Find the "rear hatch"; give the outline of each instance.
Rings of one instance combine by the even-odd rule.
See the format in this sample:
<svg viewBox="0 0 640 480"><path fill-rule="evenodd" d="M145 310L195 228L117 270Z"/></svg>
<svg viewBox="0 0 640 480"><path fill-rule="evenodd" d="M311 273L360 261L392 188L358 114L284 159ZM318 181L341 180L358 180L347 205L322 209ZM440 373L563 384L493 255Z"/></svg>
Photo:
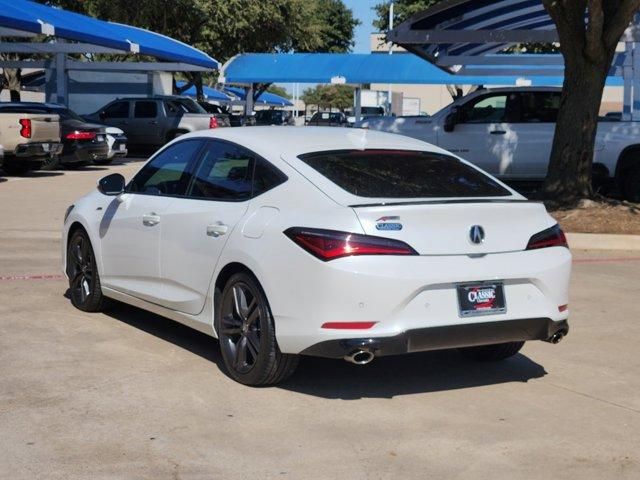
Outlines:
<svg viewBox="0 0 640 480"><path fill-rule="evenodd" d="M529 201L480 170L442 151L370 148L359 150L336 150L299 155L295 168L337 203L353 208L366 234L402 240L422 255L471 255L524 250L533 235L554 225L555 221L549 216L543 204Z"/></svg>
<svg viewBox="0 0 640 480"><path fill-rule="evenodd" d="M483 254L524 250L530 238L535 234L555 224L546 212L544 206L539 203L523 201L486 201L479 200L468 202L446 202L400 205L358 206L353 208L366 234L397 239L407 243L422 255L430 255Z"/></svg>

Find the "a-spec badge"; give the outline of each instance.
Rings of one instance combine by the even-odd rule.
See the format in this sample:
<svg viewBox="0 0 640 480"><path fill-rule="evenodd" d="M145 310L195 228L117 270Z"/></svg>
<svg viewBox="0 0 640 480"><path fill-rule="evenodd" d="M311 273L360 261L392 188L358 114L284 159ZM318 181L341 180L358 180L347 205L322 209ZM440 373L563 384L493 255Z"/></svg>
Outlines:
<svg viewBox="0 0 640 480"><path fill-rule="evenodd" d="M399 223L400 217L398 216L385 216L376 220L376 229L382 231L397 231L402 230L403 227L401 223Z"/></svg>

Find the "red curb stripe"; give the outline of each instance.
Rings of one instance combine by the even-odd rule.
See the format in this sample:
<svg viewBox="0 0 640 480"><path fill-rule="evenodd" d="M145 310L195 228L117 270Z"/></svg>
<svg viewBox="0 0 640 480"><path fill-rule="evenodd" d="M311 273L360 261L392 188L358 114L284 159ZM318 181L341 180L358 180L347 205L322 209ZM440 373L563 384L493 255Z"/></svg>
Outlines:
<svg viewBox="0 0 640 480"><path fill-rule="evenodd" d="M0 276L0 281L8 281L29 280L61 280L65 278L63 275L54 275L52 274L48 275L44 274L42 275L24 275L4 276Z"/></svg>

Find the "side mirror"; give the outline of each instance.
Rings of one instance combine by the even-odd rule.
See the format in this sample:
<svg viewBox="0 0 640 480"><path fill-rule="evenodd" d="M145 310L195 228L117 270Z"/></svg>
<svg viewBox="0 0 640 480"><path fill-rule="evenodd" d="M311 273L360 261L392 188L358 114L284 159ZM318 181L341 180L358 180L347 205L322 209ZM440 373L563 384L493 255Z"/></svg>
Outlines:
<svg viewBox="0 0 640 480"><path fill-rule="evenodd" d="M97 187L100 192L105 195L112 196L116 196L124 192L125 186L125 179L122 175L118 173L114 173L104 177L98 181Z"/></svg>
<svg viewBox="0 0 640 480"><path fill-rule="evenodd" d="M459 110L456 108L452 108L450 113L445 117L443 128L445 132L454 132L455 126L459 121Z"/></svg>

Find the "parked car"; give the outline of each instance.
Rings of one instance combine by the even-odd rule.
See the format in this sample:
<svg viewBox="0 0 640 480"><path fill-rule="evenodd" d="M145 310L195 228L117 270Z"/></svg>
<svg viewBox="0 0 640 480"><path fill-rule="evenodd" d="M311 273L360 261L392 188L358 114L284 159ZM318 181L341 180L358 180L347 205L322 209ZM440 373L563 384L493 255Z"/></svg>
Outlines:
<svg viewBox="0 0 640 480"><path fill-rule="evenodd" d="M307 125L312 126L337 126L341 127L347 125L347 119L343 112L316 112L307 123Z"/></svg>
<svg viewBox="0 0 640 480"><path fill-rule="evenodd" d="M0 104L0 112L19 112L39 114L54 114L59 116L63 149L58 155L57 162L66 167L71 168L85 165L93 161L99 162L107 159L108 149L106 134L106 127L88 122L71 110L64 106L50 103L22 102L18 103L8 103ZM52 162L45 162L50 166L54 166L57 160L52 158Z"/></svg>
<svg viewBox="0 0 640 480"><path fill-rule="evenodd" d="M378 106L362 106L361 109L361 121L365 119L384 116L385 112L384 107ZM356 122L355 112L351 111L347 119L348 126L354 126Z"/></svg>
<svg viewBox="0 0 640 480"><path fill-rule="evenodd" d="M13 108L11 103L0 103L0 143L4 148L4 157L2 163L2 167L6 173L13 175L23 174L30 170L39 169L44 161L49 161L62 151L62 144L60 140L60 117L56 114L26 112Z"/></svg>
<svg viewBox="0 0 640 480"><path fill-rule="evenodd" d="M256 121L255 116L251 115L235 114L231 113L229 118L231 127L256 126Z"/></svg>
<svg viewBox="0 0 640 480"><path fill-rule="evenodd" d="M216 119L219 127L231 127L230 119L230 115L228 111L224 108L218 105L213 104L205 101L199 101L198 104L208 113L212 114Z"/></svg>
<svg viewBox="0 0 640 480"><path fill-rule="evenodd" d="M255 117L255 125L287 125L291 126L296 124L293 118L292 112L284 110L261 110L256 112Z"/></svg>
<svg viewBox="0 0 640 480"><path fill-rule="evenodd" d="M76 201L66 212L62 235L63 257L72 304L82 311L100 311L111 298L155 312L219 338L223 361L233 379L252 386L281 382L294 371L300 354L342 359L358 364L370 363L375 357L446 348L460 348L463 354L479 360L500 360L516 354L527 340L545 340L556 344L568 331L568 291L572 257L561 229L540 202L531 202L481 170L435 146L411 138L375 132L354 137L354 130L329 128L259 127L195 132L175 140L155 154L128 183L118 172L100 179L98 189Z"/></svg>
<svg viewBox="0 0 640 480"><path fill-rule="evenodd" d="M140 97L118 99L108 104L95 113L85 116L88 120L102 123L119 128L124 131L130 146L157 148L165 143L186 133L219 127L216 117L208 113L196 102L188 97L172 96L159 96L157 97Z"/></svg>
<svg viewBox="0 0 640 480"><path fill-rule="evenodd" d="M106 160L98 161L93 162L97 164L107 164L112 162L114 158L120 157L124 157L128 154L127 143L127 138L121 129L114 127L106 127L107 143L109 148Z"/></svg>
<svg viewBox="0 0 640 480"><path fill-rule="evenodd" d="M391 117L371 118L359 123L360 127L405 135L435 144L453 153L459 153L476 165L501 179L510 180L542 181L546 177L560 101L561 89L546 87L513 87L477 91L458 100L430 117ZM638 134L639 122L616 121L612 115L608 120L599 121L593 163L593 174L598 183L615 184L629 201L640 202L640 138Z"/></svg>

